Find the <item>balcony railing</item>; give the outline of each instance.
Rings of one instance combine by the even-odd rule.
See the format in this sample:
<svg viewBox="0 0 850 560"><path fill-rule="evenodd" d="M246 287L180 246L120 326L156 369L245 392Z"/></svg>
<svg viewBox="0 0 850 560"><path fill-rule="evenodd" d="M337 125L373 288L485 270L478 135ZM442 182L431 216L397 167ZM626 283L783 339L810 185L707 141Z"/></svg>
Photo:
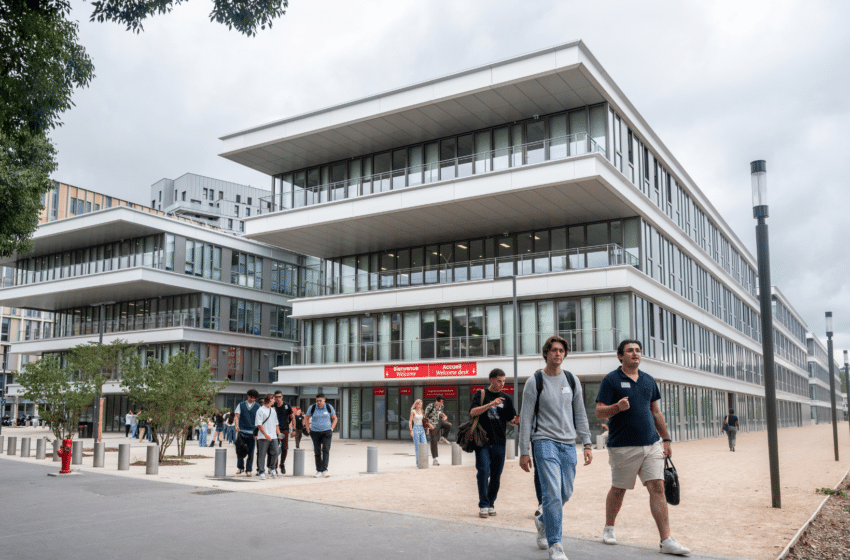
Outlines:
<svg viewBox="0 0 850 560"><path fill-rule="evenodd" d="M462 282L486 279L537 274L606 267L625 264L639 267L639 258L615 243L578 248L475 260L395 270L347 275L330 278L321 283L310 284L316 294L328 295L363 292L426 285Z"/></svg>
<svg viewBox="0 0 850 560"><path fill-rule="evenodd" d="M591 153L605 154L605 149L594 141L587 133L578 133L534 142L526 143L425 164L396 169L367 176L312 186L298 186L291 190L261 198L260 213L292 209L426 184L519 167Z"/></svg>
<svg viewBox="0 0 850 560"><path fill-rule="evenodd" d="M117 319L109 319L104 321L104 333L110 333L145 330L179 327L200 328L214 328L209 325L209 319L205 326L203 318L196 314L188 313L163 313L165 314L147 315L138 317L134 316ZM68 322L55 322L52 338L60 338L76 336L95 335L99 333L100 325L100 320L86 321L75 320Z"/></svg>
<svg viewBox="0 0 850 560"><path fill-rule="evenodd" d="M342 363L384 362L409 361L436 359L460 359L513 356L513 334L503 334L498 336L469 336L380 342L315 345L303 346L296 349L293 365L312 365ZM568 341L573 353L613 352L622 338L619 329L605 328L562 331L557 333ZM554 333L534 332L519 332L519 355L539 355L544 342Z"/></svg>

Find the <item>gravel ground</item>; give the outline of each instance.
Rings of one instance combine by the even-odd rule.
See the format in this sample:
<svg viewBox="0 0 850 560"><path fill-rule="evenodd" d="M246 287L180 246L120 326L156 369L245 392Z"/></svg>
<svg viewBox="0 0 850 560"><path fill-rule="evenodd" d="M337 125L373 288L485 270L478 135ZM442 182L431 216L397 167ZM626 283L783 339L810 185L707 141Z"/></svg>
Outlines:
<svg viewBox="0 0 850 560"><path fill-rule="evenodd" d="M847 476L838 487L835 494L831 494L824 506L798 541L785 557L788 560L837 560L850 559L850 476Z"/></svg>

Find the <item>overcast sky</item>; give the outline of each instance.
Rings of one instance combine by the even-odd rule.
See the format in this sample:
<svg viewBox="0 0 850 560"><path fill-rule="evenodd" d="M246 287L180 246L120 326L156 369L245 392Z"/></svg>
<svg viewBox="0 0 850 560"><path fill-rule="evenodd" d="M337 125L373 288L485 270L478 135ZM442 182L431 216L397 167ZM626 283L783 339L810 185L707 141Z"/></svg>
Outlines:
<svg viewBox="0 0 850 560"><path fill-rule="evenodd" d="M252 39L210 22L211 0L194 0L147 21L143 33L132 34L119 25L88 23L92 4L75 0L74 16L81 23L81 38L94 62L96 77L89 88L74 93L75 108L64 115L64 126L51 134L59 150L58 181L147 204L151 184L164 177L173 179L189 172L269 189L270 178L218 156L222 149L219 137L238 130L581 38L754 256L755 238L751 206L749 162L758 158L768 161L772 279L806 321L809 330L825 340L824 311L834 311L836 359L850 344L850 255L847 245L850 190L847 183L850 131L850 32L850 2L807 0L779 1L531 1L369 1L291 0L286 16Z"/></svg>

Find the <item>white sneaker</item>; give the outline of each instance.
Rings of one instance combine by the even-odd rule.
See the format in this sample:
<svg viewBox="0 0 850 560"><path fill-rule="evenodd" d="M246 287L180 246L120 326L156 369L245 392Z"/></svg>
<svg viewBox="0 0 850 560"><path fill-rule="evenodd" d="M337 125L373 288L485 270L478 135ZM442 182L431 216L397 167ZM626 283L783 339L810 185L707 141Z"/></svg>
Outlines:
<svg viewBox="0 0 850 560"><path fill-rule="evenodd" d="M685 547L679 544L672 536L660 543L660 552L665 554L688 555L691 551Z"/></svg>
<svg viewBox="0 0 850 560"><path fill-rule="evenodd" d="M437 459L434 459L432 464L434 465L432 466L439 466L439 463Z"/></svg>
<svg viewBox="0 0 850 560"><path fill-rule="evenodd" d="M328 472L329 471L325 471L322 473L323 477L328 478L330 476Z"/></svg>
<svg viewBox="0 0 850 560"><path fill-rule="evenodd" d="M548 543L545 530L545 526L539 515L535 519L535 524L537 531L537 543L538 547L542 550L546 550L548 547Z"/></svg>
<svg viewBox="0 0 850 560"><path fill-rule="evenodd" d="M318 472L312 477L317 478L321 478L322 476L322 472Z"/></svg>
<svg viewBox="0 0 850 560"><path fill-rule="evenodd" d="M549 560L568 560L560 543L558 543L548 548Z"/></svg>
<svg viewBox="0 0 850 560"><path fill-rule="evenodd" d="M479 517L484 518L488 518L489 516L489 512L488 508L480 508L479 513Z"/></svg>
<svg viewBox="0 0 850 560"><path fill-rule="evenodd" d="M277 478L277 471L275 470L271 470L270 473L271 477L273 478Z"/></svg>
<svg viewBox="0 0 850 560"><path fill-rule="evenodd" d="M444 444L448 444L450 443L445 437L441 437L439 441Z"/></svg>
<svg viewBox="0 0 850 560"><path fill-rule="evenodd" d="M494 507L490 507L489 509L488 507L488 515L491 516L496 516L497 514L497 513Z"/></svg>
<svg viewBox="0 0 850 560"><path fill-rule="evenodd" d="M259 477L261 480L265 480L266 478L265 472L261 473L260 473Z"/></svg>
<svg viewBox="0 0 850 560"><path fill-rule="evenodd" d="M617 541L615 535L615 530L614 526L605 526L603 532L602 540L606 544L612 545L616 545Z"/></svg>

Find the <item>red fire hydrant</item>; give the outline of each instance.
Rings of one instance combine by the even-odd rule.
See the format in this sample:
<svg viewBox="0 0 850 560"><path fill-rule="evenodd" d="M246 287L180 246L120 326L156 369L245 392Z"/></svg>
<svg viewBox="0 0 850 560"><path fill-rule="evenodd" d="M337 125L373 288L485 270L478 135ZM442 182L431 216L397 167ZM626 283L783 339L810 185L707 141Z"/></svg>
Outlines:
<svg viewBox="0 0 850 560"><path fill-rule="evenodd" d="M73 443L71 439L64 439L62 444L58 451L59 456L62 457L62 467L59 474L70 474L72 471L70 467L71 463L72 455L72 443Z"/></svg>

